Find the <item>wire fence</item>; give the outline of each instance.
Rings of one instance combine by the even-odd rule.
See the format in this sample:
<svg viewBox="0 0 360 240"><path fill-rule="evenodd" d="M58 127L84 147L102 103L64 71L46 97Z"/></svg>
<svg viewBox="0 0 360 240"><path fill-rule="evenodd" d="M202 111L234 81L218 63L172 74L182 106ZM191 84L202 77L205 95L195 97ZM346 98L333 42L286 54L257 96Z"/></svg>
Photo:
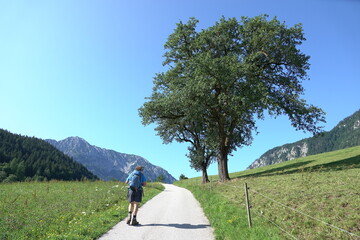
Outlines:
<svg viewBox="0 0 360 240"><path fill-rule="evenodd" d="M350 232L344 229L327 222L310 215L299 210L288 206L285 204L266 195L256 190L252 187L249 188L249 189L251 193L255 193L262 197L263 198L270 201L283 208L289 211L294 212L308 218L318 222L328 227L328 228L335 229L349 236L354 239L360 240L360 236L356 234ZM248 207L251 208L251 213L254 213L257 217L265 219L265 220L273 225L283 232L289 237L292 239L299 239L274 221L264 215L262 210L260 209L254 209L252 205ZM243 187L232 185L225 183L221 183L221 185L223 185L237 189L242 192L243 188ZM231 201L235 202L235 201L242 206L246 206L246 204L235 200L231 198ZM213 183L211 183L211 189L214 188Z"/></svg>
<svg viewBox="0 0 360 240"><path fill-rule="evenodd" d="M288 235L291 239L295 239L297 240L297 238L287 231L273 221L271 219L264 216L260 213L254 210L250 211L260 218L264 218L267 222L269 222L276 227ZM236 203L241 206L246 207L246 204L244 203L242 203L233 199L232 199L225 197L228 200L232 202ZM228 185L232 187L234 186Z"/></svg>
<svg viewBox="0 0 360 240"><path fill-rule="evenodd" d="M321 220L309 215L298 210L285 205L285 204L282 203L264 195L257 191L253 190L251 191L255 192L261 196L277 204L278 205L286 208L296 212L305 216L321 223L328 226L338 230L346 233L350 235L355 237L359 237L360 239L360 236L359 236L341 228L333 225L324 221Z"/></svg>
<svg viewBox="0 0 360 240"><path fill-rule="evenodd" d="M264 218L269 222L279 229L285 233L290 237L293 239L297 240L297 238L290 233L284 229L279 225L277 224L269 218L268 218L253 210L251 211L256 214L258 217L263 218Z"/></svg>

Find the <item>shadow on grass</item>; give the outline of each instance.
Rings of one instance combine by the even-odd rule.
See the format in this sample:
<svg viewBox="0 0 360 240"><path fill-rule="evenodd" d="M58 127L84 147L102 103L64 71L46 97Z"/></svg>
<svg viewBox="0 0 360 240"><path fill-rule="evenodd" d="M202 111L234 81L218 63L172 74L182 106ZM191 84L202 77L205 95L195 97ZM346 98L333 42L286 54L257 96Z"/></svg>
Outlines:
<svg viewBox="0 0 360 240"><path fill-rule="evenodd" d="M353 157L338 161L336 161L324 164L317 165L305 168L304 170L320 171L338 171L356 168L360 168L360 155L358 156Z"/></svg>
<svg viewBox="0 0 360 240"><path fill-rule="evenodd" d="M307 161L290 164L282 167L274 168L260 172L255 173L236 177L234 178L255 177L269 176L278 175L291 174L295 173L308 172L321 172L338 171L356 168L360 168L360 155L357 156L341 160L323 164L316 165L312 166L302 167L314 161Z"/></svg>
<svg viewBox="0 0 360 240"><path fill-rule="evenodd" d="M252 177L267 176L274 175L278 175L283 174L289 172L290 169L294 169L295 168L297 172L299 168L312 162L313 161L306 161L302 162L299 162L291 164L286 165L281 167L274 168L251 174L244 175L242 176L236 177L234 178Z"/></svg>

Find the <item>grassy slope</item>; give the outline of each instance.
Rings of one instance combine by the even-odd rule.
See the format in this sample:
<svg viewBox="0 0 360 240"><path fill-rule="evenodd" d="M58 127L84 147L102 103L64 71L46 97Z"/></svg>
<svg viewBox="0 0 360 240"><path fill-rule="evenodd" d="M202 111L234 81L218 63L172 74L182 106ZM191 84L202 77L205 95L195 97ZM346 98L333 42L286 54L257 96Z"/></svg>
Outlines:
<svg viewBox="0 0 360 240"><path fill-rule="evenodd" d="M0 184L0 240L15 239L95 239L105 233L114 225L121 220L126 217L127 213L128 202L126 201L127 187L124 183L99 181L95 182L59 182L41 182ZM149 183L145 189L145 195L143 203L150 199L164 189L163 185L156 183Z"/></svg>
<svg viewBox="0 0 360 240"><path fill-rule="evenodd" d="M231 174L232 181L225 183L217 183L217 176L213 176L212 192L210 193L210 184L202 185L199 177L176 183L191 190L202 205L206 214L215 230L216 239L348 239L360 239L360 198L360 147L353 147L348 149L310 156L278 164ZM247 219L245 207L244 185L245 181L249 186L250 201L252 206L253 228L249 229L247 225ZM315 218L350 232L358 236L349 234L313 219ZM310 218L298 212L311 216ZM287 207L297 210L292 210Z"/></svg>

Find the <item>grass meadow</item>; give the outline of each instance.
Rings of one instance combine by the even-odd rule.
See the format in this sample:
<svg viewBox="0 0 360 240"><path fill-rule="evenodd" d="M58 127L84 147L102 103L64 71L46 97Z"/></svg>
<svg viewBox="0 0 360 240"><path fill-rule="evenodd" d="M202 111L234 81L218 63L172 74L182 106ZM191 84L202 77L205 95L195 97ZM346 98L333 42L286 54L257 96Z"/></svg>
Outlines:
<svg viewBox="0 0 360 240"><path fill-rule="evenodd" d="M106 182L102 181L90 182L72 182L53 181L49 182L24 182L18 183L0 184L0 240L29 239L96 239L106 232L115 224L126 217L128 204L126 200L127 190L127 185L119 182ZM159 183L149 183L145 189L145 196L143 199L143 203L150 199L165 188Z"/></svg>
<svg viewBox="0 0 360 240"><path fill-rule="evenodd" d="M178 182L176 184L191 190L202 206L206 215L215 231L216 240L263 239L304 239L308 240L323 239L360 239L360 146L342 150L310 156L260 168L230 174L231 181L224 183L218 182L217 176L211 176L213 183L201 184L201 178L195 178ZM245 188L244 183L248 184L249 199L251 207L252 227L249 229L245 204Z"/></svg>

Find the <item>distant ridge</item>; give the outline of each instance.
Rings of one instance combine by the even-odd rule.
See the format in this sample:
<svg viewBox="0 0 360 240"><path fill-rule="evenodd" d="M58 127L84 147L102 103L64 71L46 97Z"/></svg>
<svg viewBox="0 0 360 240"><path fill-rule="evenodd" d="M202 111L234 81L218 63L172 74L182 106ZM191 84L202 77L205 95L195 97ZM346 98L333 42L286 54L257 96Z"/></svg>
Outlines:
<svg viewBox="0 0 360 240"><path fill-rule="evenodd" d="M116 179L124 182L129 173L132 172L137 165L141 165L145 166L144 173L148 181L153 181L162 174L164 177L164 182L169 183L173 183L176 179L164 169L154 165L142 157L135 155L120 153L113 150L104 149L90 144L85 140L79 137L70 137L60 141L49 139L45 140L64 153L72 157L78 162L82 164L99 177L104 180Z"/></svg>
<svg viewBox="0 0 360 240"><path fill-rule="evenodd" d="M292 143L277 147L267 151L251 164L247 169L252 169L286 161L301 157L337 150L360 145L360 110L355 112L355 113L341 121L330 131L314 137L308 138Z"/></svg>

